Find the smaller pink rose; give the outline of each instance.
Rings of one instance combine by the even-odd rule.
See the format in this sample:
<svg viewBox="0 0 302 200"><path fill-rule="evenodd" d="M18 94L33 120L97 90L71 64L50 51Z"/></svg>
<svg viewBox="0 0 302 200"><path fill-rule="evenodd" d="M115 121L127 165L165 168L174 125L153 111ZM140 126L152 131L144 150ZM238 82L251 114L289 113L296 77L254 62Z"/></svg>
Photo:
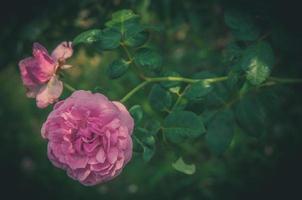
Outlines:
<svg viewBox="0 0 302 200"><path fill-rule="evenodd" d="M63 83L59 79L57 73L58 69L62 68L63 69L69 67L69 65L65 65L65 60L72 56L73 53L72 44L71 42L61 42L54 50L50 56L47 50L43 46L38 43L33 43L33 57L29 57L24 59L19 62L19 67L21 72L21 76L23 84L26 88L27 92L26 93L27 97L32 98L36 98L37 106L40 108L44 108L53 103L58 99L61 94L63 90Z"/></svg>

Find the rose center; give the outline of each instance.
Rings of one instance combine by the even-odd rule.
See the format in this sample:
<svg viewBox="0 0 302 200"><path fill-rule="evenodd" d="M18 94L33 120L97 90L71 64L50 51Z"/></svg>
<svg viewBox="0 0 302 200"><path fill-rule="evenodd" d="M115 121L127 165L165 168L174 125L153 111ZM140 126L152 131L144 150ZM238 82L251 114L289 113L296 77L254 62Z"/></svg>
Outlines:
<svg viewBox="0 0 302 200"><path fill-rule="evenodd" d="M86 143L91 143L97 138L97 134L96 134L92 132L89 132L81 136L82 141Z"/></svg>

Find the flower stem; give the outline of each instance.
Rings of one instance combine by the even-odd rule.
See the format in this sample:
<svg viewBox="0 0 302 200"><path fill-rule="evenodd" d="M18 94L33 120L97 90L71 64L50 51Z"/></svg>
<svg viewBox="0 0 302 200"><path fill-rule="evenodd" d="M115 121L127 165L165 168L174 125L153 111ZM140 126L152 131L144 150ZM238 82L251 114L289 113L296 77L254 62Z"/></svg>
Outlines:
<svg viewBox="0 0 302 200"><path fill-rule="evenodd" d="M173 106L171 110L173 110L171 111L175 110L180 103L182 99L183 96L190 87L190 84L188 84L180 94L178 94L177 100L176 100L174 105Z"/></svg>
<svg viewBox="0 0 302 200"><path fill-rule="evenodd" d="M189 83L194 83L202 81L203 82L207 84L223 81L228 79L228 77L220 77L204 79L195 79L180 77L176 77L171 76L167 77L144 77L145 81L141 83L135 87L120 100L123 103L127 101L130 97L145 86L150 83L168 81L175 81Z"/></svg>
<svg viewBox="0 0 302 200"><path fill-rule="evenodd" d="M210 84L219 82L227 80L229 78L226 76L212 78L202 79L196 79L181 77L167 76L169 77L142 77L145 81L141 83L128 92L120 101L123 103L125 102L133 95L148 84L151 83L168 81L181 82L187 83L190 84L198 82L202 82L205 84ZM302 79L281 78L276 77L271 77L267 80L277 83L289 84L292 83L302 83Z"/></svg>
<svg viewBox="0 0 302 200"><path fill-rule="evenodd" d="M135 73L137 73L138 76L140 76L141 72L139 68L134 61L134 58L131 54L129 50L126 45L122 42L120 44L127 57L128 61L131 65L132 62L134 68L133 69Z"/></svg>
<svg viewBox="0 0 302 200"><path fill-rule="evenodd" d="M293 83L302 83L302 79L286 78L271 77L267 80L272 81L278 83L290 84Z"/></svg>
<svg viewBox="0 0 302 200"><path fill-rule="evenodd" d="M72 87L72 86L66 83L63 83L65 88L72 92L76 91L76 89Z"/></svg>

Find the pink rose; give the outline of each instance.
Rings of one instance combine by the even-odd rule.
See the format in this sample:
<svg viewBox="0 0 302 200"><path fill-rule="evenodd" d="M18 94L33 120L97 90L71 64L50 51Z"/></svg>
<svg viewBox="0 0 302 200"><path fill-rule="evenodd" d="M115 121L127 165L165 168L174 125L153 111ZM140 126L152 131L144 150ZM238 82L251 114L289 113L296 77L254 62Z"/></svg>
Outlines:
<svg viewBox="0 0 302 200"><path fill-rule="evenodd" d="M88 91L75 91L70 97L55 104L54 109L49 115L42 128L42 137L48 139L48 156L51 162L57 167L67 170L67 174L72 178L80 182L85 185L93 185L108 181L119 175L123 168L129 161L132 155L132 142L131 135L133 130L134 122L126 108L119 102L111 102L103 95L99 93L94 94Z"/></svg>
<svg viewBox="0 0 302 200"><path fill-rule="evenodd" d="M59 68L66 68L70 65L64 65L66 59L72 56L73 50L71 46L71 42L61 42L54 50L50 56L47 51L43 46L38 43L33 43L33 57L29 57L24 59L19 62L19 66L23 83L27 90L26 95L30 98L36 98L38 108L43 108L53 103L58 99L61 94L63 90L63 84L58 78L56 74Z"/></svg>

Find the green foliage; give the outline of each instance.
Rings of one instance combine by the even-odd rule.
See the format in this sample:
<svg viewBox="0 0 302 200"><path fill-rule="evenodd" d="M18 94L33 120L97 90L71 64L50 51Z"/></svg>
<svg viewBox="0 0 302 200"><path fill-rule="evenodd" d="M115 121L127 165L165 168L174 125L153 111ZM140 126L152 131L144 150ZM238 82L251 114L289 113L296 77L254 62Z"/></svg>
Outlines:
<svg viewBox="0 0 302 200"><path fill-rule="evenodd" d="M124 23L130 20L138 18L138 14L137 16L132 10L128 10L124 9L126 10L121 10L113 13L112 15L112 19L104 24L108 27L116 27L120 28L120 32L123 33L124 33Z"/></svg>
<svg viewBox="0 0 302 200"><path fill-rule="evenodd" d="M149 33L145 31L138 31L136 32L130 33L126 32L125 38L124 42L126 46L133 47L138 47L143 45L144 44L145 44L148 39L149 35Z"/></svg>
<svg viewBox="0 0 302 200"><path fill-rule="evenodd" d="M235 122L233 112L230 110L223 110L225 111L218 112L209 123L207 127L207 129L206 140L209 147L214 153L219 154L223 153L228 147L233 138L235 127Z"/></svg>
<svg viewBox="0 0 302 200"><path fill-rule="evenodd" d="M141 121L143 117L143 111L141 106L139 105L136 105L132 106L129 110L129 111L135 122L135 125L138 125Z"/></svg>
<svg viewBox="0 0 302 200"><path fill-rule="evenodd" d="M139 16L134 13L133 11L129 10L122 10L116 12L112 14L112 19L106 23L106 26L112 29L116 30L121 34L123 39L123 43L127 46L132 47L137 47L143 45L148 39L149 33L145 30L144 26L141 25L139 21Z"/></svg>
<svg viewBox="0 0 302 200"><path fill-rule="evenodd" d="M140 66L145 69L152 71L158 70L161 67L162 63L162 59L160 55L155 50L148 48L140 48L136 53L135 58L135 62Z"/></svg>
<svg viewBox="0 0 302 200"><path fill-rule="evenodd" d="M172 167L176 170L185 174L190 175L194 174L196 170L196 166L193 164L186 164L183 160L181 156L179 159L178 157L178 160L173 163L172 162Z"/></svg>
<svg viewBox="0 0 302 200"><path fill-rule="evenodd" d="M163 132L166 137L172 142L176 143L180 143L188 139L191 139L196 138L200 136L205 133L205 128L202 121L200 117L198 117L195 113L187 111L177 111L170 113L166 118L163 125Z"/></svg>
<svg viewBox="0 0 302 200"><path fill-rule="evenodd" d="M231 30L236 39L240 40L251 41L255 40L258 38L259 34L259 30L258 30L250 16L245 13L240 12L235 10L230 10L225 13L225 22L226 24Z"/></svg>
<svg viewBox="0 0 302 200"><path fill-rule="evenodd" d="M162 88L159 84L154 84L152 88L149 95L149 102L153 109L161 111L169 109L169 106L170 108L172 102L172 98L169 92Z"/></svg>
<svg viewBox="0 0 302 200"><path fill-rule="evenodd" d="M155 136L157 134L161 127L161 123L158 120L154 119L148 119L147 123L146 121L145 127L151 135Z"/></svg>
<svg viewBox="0 0 302 200"><path fill-rule="evenodd" d="M102 36L101 40L98 41L97 45L100 49L105 50L109 50L117 48L120 45L121 35L119 32L112 28L107 28L102 31Z"/></svg>
<svg viewBox="0 0 302 200"><path fill-rule="evenodd" d="M243 52L243 49L234 41L233 41L229 43L224 50L223 55L223 60L228 64L235 62L239 60Z"/></svg>
<svg viewBox="0 0 302 200"><path fill-rule="evenodd" d="M103 30L97 29L89 30L78 35L73 41L73 45L77 45L82 43L85 44L95 44L97 47L98 48L102 50L109 50L117 48L120 45L121 35L119 32L114 29L110 28L107 28Z"/></svg>
<svg viewBox="0 0 302 200"><path fill-rule="evenodd" d="M156 149L156 145L154 136L147 130L143 128L136 128L134 133L135 137L134 138L142 148L142 156L143 160L147 162L150 161L154 154Z"/></svg>
<svg viewBox="0 0 302 200"><path fill-rule="evenodd" d="M114 61L108 66L107 73L110 79L115 79L120 77L126 73L128 69L129 65L129 62L126 61L121 59L118 59Z"/></svg>
<svg viewBox="0 0 302 200"><path fill-rule="evenodd" d="M74 46L80 44L80 43L89 44L96 42L101 40L102 36L102 30L98 29L91 29L93 30L89 30L84 32L80 34L74 38L73 43Z"/></svg>
<svg viewBox="0 0 302 200"><path fill-rule="evenodd" d="M269 76L272 68L275 62L274 59L274 55L272 49L268 43L264 42L258 42L257 44L253 45L252 45L246 49L243 55L241 63L242 68L246 71L247 80L252 84L257 86L264 82Z"/></svg>
<svg viewBox="0 0 302 200"><path fill-rule="evenodd" d="M263 136L266 131L266 126L265 126L267 121L266 118L266 114L264 106L261 103L257 98L250 96L246 96L237 104L236 109L236 118L240 127L244 130L249 134L253 136Z"/></svg>
<svg viewBox="0 0 302 200"><path fill-rule="evenodd" d="M213 90L212 86L201 81L202 82L197 82L192 84L187 91L186 90L185 97L186 97L190 100L194 100L195 101L200 100L205 96Z"/></svg>

